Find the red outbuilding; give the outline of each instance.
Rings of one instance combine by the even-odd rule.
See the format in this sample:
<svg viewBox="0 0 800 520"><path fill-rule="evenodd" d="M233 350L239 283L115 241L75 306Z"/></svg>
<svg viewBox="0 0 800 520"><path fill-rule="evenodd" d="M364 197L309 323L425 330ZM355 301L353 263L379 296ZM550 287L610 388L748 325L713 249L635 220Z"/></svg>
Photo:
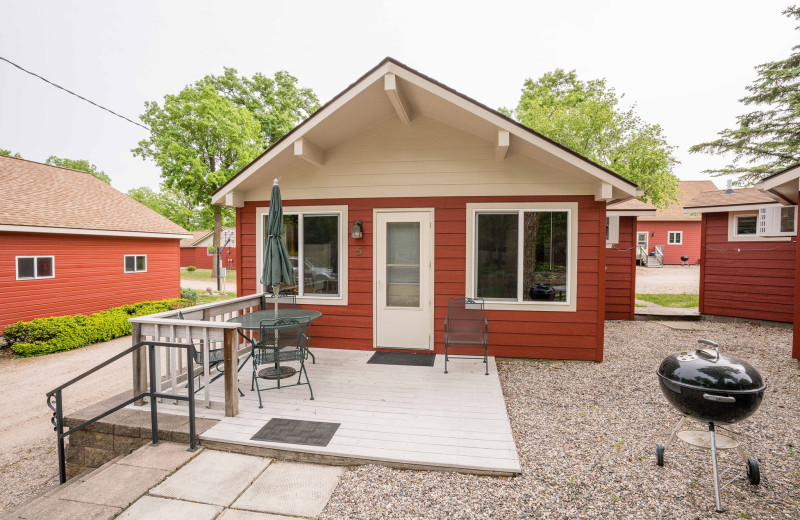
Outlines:
<svg viewBox="0 0 800 520"><path fill-rule="evenodd" d="M739 188L702 193L686 205L685 211L702 213L699 309L702 314L785 322L792 322L795 314L795 290L797 249L796 238L797 206L773 198L756 188Z"/></svg>
<svg viewBox="0 0 800 520"><path fill-rule="evenodd" d="M213 245L213 231L202 230L192 232L193 237L182 240L180 244L180 264L182 268L193 266L200 269L212 269L214 260L217 256L208 248ZM235 233L235 228L223 228L220 245L228 244L223 249L221 253L221 267L232 270L236 270Z"/></svg>
<svg viewBox="0 0 800 520"><path fill-rule="evenodd" d="M17 321L49 316L91 313L134 302L180 297L179 241L189 234L184 229L87 173L0 155L0 295L0 329Z"/></svg>
<svg viewBox="0 0 800 520"><path fill-rule="evenodd" d="M642 217L654 215L656 208L637 199L631 199L608 205L607 210L606 263L606 319L617 320L633 320L635 311L637 219Z"/></svg>
<svg viewBox="0 0 800 520"><path fill-rule="evenodd" d="M660 249L663 253L663 265L679 265L683 263L682 257L688 257L688 264L698 264L701 256L700 240L701 218L699 214L689 214L684 211L684 206L702 192L713 191L717 189L716 185L711 181L679 181L678 201L664 209L659 209L652 215L639 217L637 225L637 245L644 248L650 256L651 266L656 257L656 248Z"/></svg>
<svg viewBox="0 0 800 520"><path fill-rule="evenodd" d="M217 204L236 207L237 259L237 292L241 296L265 291L260 283L270 191L274 180L280 177L284 216L283 236L295 267L297 304L324 313L312 326L314 347L357 349L402 349L443 353L443 327L449 297L483 297L489 324L489 355L540 358L602 360L606 306L606 204L642 195L633 183L470 98L388 57L304 121L220 188L211 198Z"/></svg>

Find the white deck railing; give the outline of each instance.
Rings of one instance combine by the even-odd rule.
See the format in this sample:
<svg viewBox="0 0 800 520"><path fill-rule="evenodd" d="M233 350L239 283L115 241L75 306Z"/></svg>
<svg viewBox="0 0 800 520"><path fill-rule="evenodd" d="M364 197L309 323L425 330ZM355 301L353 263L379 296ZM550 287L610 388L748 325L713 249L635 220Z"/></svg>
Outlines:
<svg viewBox="0 0 800 520"><path fill-rule="evenodd" d="M237 331L239 324L227 323L228 319L263 308L264 302L261 293L213 303L173 310L130 319L132 326L132 345L145 340L181 343L194 343L195 347L203 350L203 367L196 367L194 377L201 376L203 402L206 407L224 406L226 416L238 415L238 359L244 344ZM159 392L169 387L174 393L185 387L188 376L184 360L177 348L157 347L156 372L155 380L160 382ZM213 376L209 364L210 349L224 348L224 402L211 400L209 381ZM144 349L140 349L133 357L134 394L142 393L147 385L147 366ZM184 319L177 318L180 311Z"/></svg>

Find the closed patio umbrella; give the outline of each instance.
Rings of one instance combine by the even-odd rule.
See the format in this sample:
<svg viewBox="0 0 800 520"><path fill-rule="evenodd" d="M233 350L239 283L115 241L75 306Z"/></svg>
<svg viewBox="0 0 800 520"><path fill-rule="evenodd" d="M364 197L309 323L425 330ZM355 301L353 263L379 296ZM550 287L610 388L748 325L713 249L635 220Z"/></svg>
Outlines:
<svg viewBox="0 0 800 520"><path fill-rule="evenodd" d="M283 217L282 203L278 179L275 179L273 184L268 215L268 236L265 245L263 271L261 281L263 285L272 287L272 291L275 298L275 312L277 316L278 304L278 296L281 283L293 284L294 280L293 271L286 245L282 237Z"/></svg>
<svg viewBox="0 0 800 520"><path fill-rule="evenodd" d="M294 281L293 270L286 245L282 237L283 217L282 203L278 179L275 179L273 184L268 215L268 237L265 245L263 270L261 283L266 286L271 286L274 299L275 316L278 316L278 299L281 283L291 285ZM270 378L287 377L295 373L295 370L289 367L281 367L281 373L277 374L277 370L267 369L260 376ZM278 332L276 328L275 333L275 343L276 349L278 344Z"/></svg>

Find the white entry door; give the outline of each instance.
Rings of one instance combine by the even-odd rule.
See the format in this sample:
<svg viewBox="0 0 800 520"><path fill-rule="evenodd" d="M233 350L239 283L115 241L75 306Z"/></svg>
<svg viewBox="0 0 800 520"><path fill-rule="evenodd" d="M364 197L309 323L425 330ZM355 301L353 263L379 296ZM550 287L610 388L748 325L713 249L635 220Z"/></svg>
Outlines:
<svg viewBox="0 0 800 520"><path fill-rule="evenodd" d="M375 253L374 287L375 293L375 348L433 349L433 237L432 224L433 210L375 210L375 231L374 235Z"/></svg>

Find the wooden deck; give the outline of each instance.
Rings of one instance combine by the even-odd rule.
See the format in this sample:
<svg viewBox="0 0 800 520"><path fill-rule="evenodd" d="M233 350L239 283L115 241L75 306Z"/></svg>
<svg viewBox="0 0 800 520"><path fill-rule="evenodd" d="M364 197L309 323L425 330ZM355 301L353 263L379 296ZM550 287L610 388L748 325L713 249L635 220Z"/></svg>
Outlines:
<svg viewBox="0 0 800 520"><path fill-rule="evenodd" d="M307 364L315 399L310 401L308 387L302 386L261 392L264 407L259 409L257 393L250 390L251 367L247 365L239 374L239 385L245 396L239 399L239 415L225 418L222 410L204 408L198 400L197 416L221 419L220 423L201 435L201 443L230 451L265 454L290 459L339 464L380 464L396 467L502 475L519 474L520 467L494 359L489 357L489 376L485 376L482 360L454 359L448 365L450 374L443 374L444 357L438 354L434 367L420 367L366 364L373 352L314 348L317 364ZM280 418L341 423L328 446L322 447L250 440L252 436L272 418ZM187 414L187 406L165 401L159 405L159 411ZM223 379L211 385L212 397L223 401Z"/></svg>

